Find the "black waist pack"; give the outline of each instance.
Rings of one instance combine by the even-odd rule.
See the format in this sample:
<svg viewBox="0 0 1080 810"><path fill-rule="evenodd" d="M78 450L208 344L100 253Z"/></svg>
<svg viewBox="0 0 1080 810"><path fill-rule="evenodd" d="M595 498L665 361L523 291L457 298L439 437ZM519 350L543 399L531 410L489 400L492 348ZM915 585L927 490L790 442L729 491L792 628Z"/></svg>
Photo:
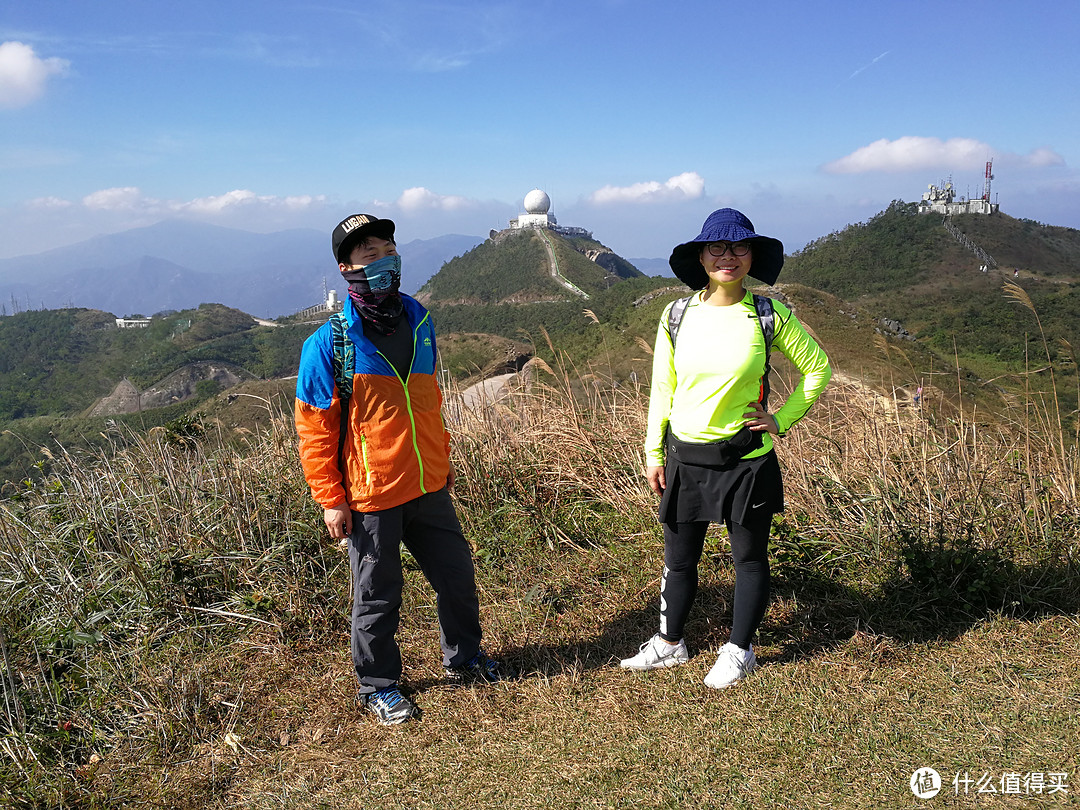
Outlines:
<svg viewBox="0 0 1080 810"><path fill-rule="evenodd" d="M750 452L763 446L763 437L761 432L752 431L745 425L735 435L728 439L705 443L691 443L678 440L669 429L666 438L667 461L676 460L681 463L696 466L721 467L729 466Z"/></svg>

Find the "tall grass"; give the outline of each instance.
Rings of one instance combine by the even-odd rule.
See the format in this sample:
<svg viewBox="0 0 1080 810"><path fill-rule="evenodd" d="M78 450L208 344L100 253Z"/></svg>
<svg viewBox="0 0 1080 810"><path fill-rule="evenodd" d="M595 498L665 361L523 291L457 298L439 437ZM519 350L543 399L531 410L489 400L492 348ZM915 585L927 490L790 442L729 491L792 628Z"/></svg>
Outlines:
<svg viewBox="0 0 1080 810"><path fill-rule="evenodd" d="M642 527L652 496L641 474L640 446L644 428L644 393L639 386L615 387L594 374L572 374L565 366L556 371L537 357L526 366L519 382L510 386L497 401L475 409L465 408L454 395L448 400L448 417L457 436L454 460L461 473L456 489L464 519L474 525L473 536L482 534L481 523L497 534L513 522L524 524L551 549L561 543L585 546L604 543L607 537L593 534L592 520L601 512L620 525Z"/></svg>
<svg viewBox="0 0 1080 810"><path fill-rule="evenodd" d="M108 748L133 761L148 757L165 762L196 743L220 721L221 706L211 699L205 677L212 661L229 643L246 644L251 627L273 628L276 643L287 646L324 636L341 613L341 597L326 584L341 562L339 554L324 548L307 491L299 475L294 436L283 407L267 402L269 430L238 447L226 444L213 428L191 419L146 434L117 436L116 451L77 456L60 447L41 449L55 460L59 474L0 502L0 642L5 662L0 719L1 775L16 776L32 788L53 768L87 768L92 751Z"/></svg>
<svg viewBox="0 0 1080 810"><path fill-rule="evenodd" d="M142 436L126 435L115 451L82 457L51 446L57 474L0 502L0 795L23 805L121 803L153 788L154 773L205 759L208 741L224 739L236 752L243 744L236 730L271 721L270 700L240 674L255 656L346 649L347 559L329 543L301 476L287 403L267 403L267 429L238 447L211 426L189 420ZM781 593L822 588L848 594L829 619L835 639L851 637L854 622L886 634L1000 613L1022 616L1077 609L1077 447L1050 412L1023 397L1008 419L990 421L937 390L918 407L839 377L803 422L777 445L785 475L788 510L777 521L773 550ZM594 371L535 361L501 399L482 409L465 409L451 391L446 414L455 437L456 495L466 532L476 549L494 639L519 638L519 663L541 669L540 653L528 659L522 638L547 637L587 659L590 628L653 588L660 564L654 500L641 475L647 392L637 385L616 385ZM543 569L553 560L591 604L543 588ZM220 799L231 787L212 767L192 802ZM108 762L113 793L100 791L102 762ZM606 578L590 581L601 558ZM579 618L556 623L559 613Z"/></svg>

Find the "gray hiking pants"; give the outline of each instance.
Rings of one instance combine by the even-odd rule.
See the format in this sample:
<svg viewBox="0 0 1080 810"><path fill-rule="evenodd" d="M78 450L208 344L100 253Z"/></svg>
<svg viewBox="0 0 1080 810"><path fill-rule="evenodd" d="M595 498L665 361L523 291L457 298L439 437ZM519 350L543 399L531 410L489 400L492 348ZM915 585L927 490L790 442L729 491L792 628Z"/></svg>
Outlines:
<svg viewBox="0 0 1080 810"><path fill-rule="evenodd" d="M400 543L404 543L435 591L444 667L454 667L465 663L479 651L481 635L472 551L463 535L448 490L444 488L391 509L367 513L354 512L349 551L353 590L351 652L362 695L400 681L403 661L395 637L399 622L403 583Z"/></svg>

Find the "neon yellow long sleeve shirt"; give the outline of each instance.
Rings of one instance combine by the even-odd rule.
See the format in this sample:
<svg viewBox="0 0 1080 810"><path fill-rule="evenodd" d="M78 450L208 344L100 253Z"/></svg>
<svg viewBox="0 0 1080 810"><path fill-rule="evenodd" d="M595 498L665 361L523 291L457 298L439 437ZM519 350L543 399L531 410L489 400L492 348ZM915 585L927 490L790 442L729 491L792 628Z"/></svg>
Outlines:
<svg viewBox="0 0 1080 810"><path fill-rule="evenodd" d="M646 437L644 446L647 466L664 465L664 431L669 428L678 439L689 442L708 442L732 437L746 422L747 404L758 401L766 360L764 338L755 311L752 294L748 291L740 303L728 306L714 306L702 303L700 294L694 296L685 311L674 348L667 330L668 306L662 314L655 343ZM778 410L771 411L782 435L803 417L824 390L832 374L826 353L808 333L785 305L774 300L775 323L772 347L785 355L802 374L796 388ZM773 447L772 436L765 432L763 447L747 455L754 458L768 452Z"/></svg>

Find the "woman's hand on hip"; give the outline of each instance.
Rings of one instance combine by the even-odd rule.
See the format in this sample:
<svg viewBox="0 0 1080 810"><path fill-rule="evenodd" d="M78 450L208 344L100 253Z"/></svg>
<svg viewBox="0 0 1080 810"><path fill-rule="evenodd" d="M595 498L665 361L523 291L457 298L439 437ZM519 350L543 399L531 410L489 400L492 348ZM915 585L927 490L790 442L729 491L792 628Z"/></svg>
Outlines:
<svg viewBox="0 0 1080 810"><path fill-rule="evenodd" d="M749 427L751 431L758 432L766 431L779 437L780 431L774 416L765 411L760 402L752 402L748 404L750 409L743 414L747 419L745 424Z"/></svg>

